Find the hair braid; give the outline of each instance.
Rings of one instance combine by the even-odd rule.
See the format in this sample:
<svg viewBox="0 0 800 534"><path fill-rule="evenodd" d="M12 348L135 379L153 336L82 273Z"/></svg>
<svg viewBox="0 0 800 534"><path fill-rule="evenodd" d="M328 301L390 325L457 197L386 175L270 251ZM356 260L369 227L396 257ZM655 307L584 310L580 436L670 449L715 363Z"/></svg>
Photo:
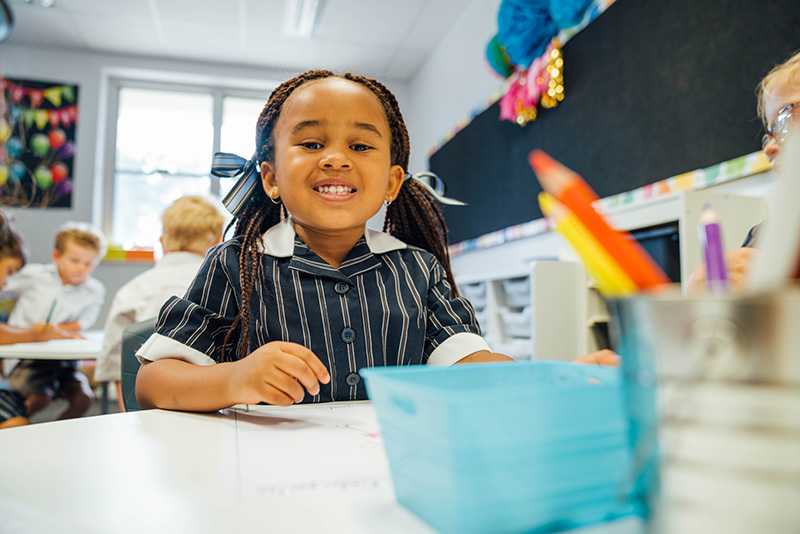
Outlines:
<svg viewBox="0 0 800 534"><path fill-rule="evenodd" d="M395 201L391 203L386 212L385 230L407 243L424 249L432 253L439 261L445 269L447 279L451 286L454 294L459 294L451 268L448 247L448 232L444 216L435 198L421 185L411 178L405 181Z"/></svg>

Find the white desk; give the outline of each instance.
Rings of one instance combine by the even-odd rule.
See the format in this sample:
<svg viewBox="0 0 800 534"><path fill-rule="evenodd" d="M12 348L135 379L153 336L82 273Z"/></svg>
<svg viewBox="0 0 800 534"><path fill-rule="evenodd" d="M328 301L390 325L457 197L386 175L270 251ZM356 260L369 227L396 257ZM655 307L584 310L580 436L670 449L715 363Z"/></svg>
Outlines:
<svg viewBox="0 0 800 534"><path fill-rule="evenodd" d="M99 356L102 348L103 336L103 331L90 331L82 334L85 339L74 339L54 340L43 342L37 342L0 345L0 359L30 359L53 360L72 360L95 359Z"/></svg>
<svg viewBox="0 0 800 534"><path fill-rule="evenodd" d="M54 340L43 342L37 342L0 345L0 359L25 359L48 360L96 360L102 350L103 336L103 331L91 331L82 333L85 339L72 339ZM107 413L108 403L108 384L104 383L101 388L102 392L101 404L103 413Z"/></svg>
<svg viewBox="0 0 800 534"><path fill-rule="evenodd" d="M0 530L5 533L85 532L134 534L188 532L196 533L325 532L369 533L376 532L401 533L432 532L428 526L394 501L388 469L372 408L368 403L342 403L334 405L256 408L249 412L230 410L224 415L191 414L156 410L100 416L3 430L0 436ZM631 521L612 525L614 533L640 532ZM599 534L599 529L584 531Z"/></svg>

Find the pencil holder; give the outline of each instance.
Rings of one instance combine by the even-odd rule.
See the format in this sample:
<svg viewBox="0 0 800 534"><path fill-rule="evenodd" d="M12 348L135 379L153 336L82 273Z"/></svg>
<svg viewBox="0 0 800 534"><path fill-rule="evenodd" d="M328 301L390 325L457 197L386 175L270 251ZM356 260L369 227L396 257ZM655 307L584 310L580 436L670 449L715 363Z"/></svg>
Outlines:
<svg viewBox="0 0 800 534"><path fill-rule="evenodd" d="M609 302L612 318L611 333L623 362L625 407L629 423L631 447L634 452L632 479L635 497L646 505L650 533L709 533L796 532L800 521L800 327L800 292L794 288L780 293L740 296L683 297L676 291Z"/></svg>

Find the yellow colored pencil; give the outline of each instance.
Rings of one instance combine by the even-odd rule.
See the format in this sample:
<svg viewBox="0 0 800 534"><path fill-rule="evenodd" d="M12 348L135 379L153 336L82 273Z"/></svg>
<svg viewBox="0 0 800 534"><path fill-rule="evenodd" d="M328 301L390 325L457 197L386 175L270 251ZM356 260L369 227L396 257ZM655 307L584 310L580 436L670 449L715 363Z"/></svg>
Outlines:
<svg viewBox="0 0 800 534"><path fill-rule="evenodd" d="M632 294L637 291L637 286L633 281L584 226L577 217L550 195L544 192L539 194L539 203L544 214L554 221L556 230L569 242L581 259L589 273L596 282L603 295L609 297L618 297Z"/></svg>

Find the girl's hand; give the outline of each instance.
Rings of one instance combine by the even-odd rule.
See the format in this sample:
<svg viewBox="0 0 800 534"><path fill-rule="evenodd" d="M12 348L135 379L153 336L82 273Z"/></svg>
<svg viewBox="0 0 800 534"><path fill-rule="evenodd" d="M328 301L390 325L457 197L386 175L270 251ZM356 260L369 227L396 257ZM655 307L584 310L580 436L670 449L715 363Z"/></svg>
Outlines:
<svg viewBox="0 0 800 534"><path fill-rule="evenodd" d="M327 384L331 380L328 371L315 354L308 349L296 343L274 341L266 344L244 358L234 363L235 369L232 375L231 384L232 397L238 403L255 404L263 401L273 405L286 406L302 402L306 391L312 396L318 394L320 389L320 382Z"/></svg>

